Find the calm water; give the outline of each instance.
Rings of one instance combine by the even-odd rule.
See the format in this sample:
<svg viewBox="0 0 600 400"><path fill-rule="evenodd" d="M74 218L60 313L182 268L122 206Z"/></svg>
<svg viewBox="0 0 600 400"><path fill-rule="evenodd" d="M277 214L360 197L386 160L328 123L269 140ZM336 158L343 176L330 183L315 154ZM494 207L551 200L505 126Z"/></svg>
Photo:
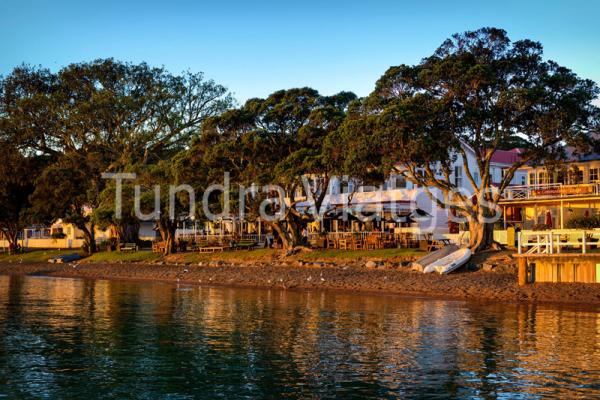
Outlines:
<svg viewBox="0 0 600 400"><path fill-rule="evenodd" d="M295 292L216 288L193 288L159 284L0 276L0 397L15 398L234 398L308 398L418 398L426 396L480 398L537 398L549 395L572 397L600 397L600 314L592 311L515 305L480 306L461 302L398 299L394 297L315 292Z"/></svg>

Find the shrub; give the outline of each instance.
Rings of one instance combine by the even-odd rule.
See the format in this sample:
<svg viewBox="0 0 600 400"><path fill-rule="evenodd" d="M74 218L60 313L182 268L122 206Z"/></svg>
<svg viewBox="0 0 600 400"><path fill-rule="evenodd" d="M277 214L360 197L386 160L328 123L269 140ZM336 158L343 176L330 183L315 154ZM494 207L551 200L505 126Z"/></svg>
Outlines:
<svg viewBox="0 0 600 400"><path fill-rule="evenodd" d="M550 230L552 227L545 224L537 224L532 227L533 232L534 231L539 231Z"/></svg>
<svg viewBox="0 0 600 400"><path fill-rule="evenodd" d="M570 219L566 224L567 228L572 229L587 229L600 228L600 215L594 215L596 216L582 217L578 217Z"/></svg>

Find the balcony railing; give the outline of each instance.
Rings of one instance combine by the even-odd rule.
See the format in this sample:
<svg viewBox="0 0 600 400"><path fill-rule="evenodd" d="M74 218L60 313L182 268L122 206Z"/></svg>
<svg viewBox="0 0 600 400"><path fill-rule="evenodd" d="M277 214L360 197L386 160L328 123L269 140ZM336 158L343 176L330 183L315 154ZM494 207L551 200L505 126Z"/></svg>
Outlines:
<svg viewBox="0 0 600 400"><path fill-rule="evenodd" d="M559 230L537 231L522 231L518 233L518 254L551 254L570 253L577 252L585 254L592 249L597 249L600 242L600 230L596 229L592 230Z"/></svg>
<svg viewBox="0 0 600 400"><path fill-rule="evenodd" d="M600 191L600 184L596 183L592 183L588 184L578 184L574 185L554 184L527 185L521 186L511 186L505 189L504 194L504 200L509 201L529 199L560 198L564 198L599 195Z"/></svg>

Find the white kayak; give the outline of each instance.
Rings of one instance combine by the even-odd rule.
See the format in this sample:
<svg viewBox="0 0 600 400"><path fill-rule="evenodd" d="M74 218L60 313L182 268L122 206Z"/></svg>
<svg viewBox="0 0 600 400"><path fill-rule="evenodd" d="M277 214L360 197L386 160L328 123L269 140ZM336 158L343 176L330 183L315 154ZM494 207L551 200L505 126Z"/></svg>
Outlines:
<svg viewBox="0 0 600 400"><path fill-rule="evenodd" d="M466 263L470 259L471 255L470 249L466 248L462 248L434 262L426 267L423 271L425 273L437 272L440 274L447 274L455 270Z"/></svg>

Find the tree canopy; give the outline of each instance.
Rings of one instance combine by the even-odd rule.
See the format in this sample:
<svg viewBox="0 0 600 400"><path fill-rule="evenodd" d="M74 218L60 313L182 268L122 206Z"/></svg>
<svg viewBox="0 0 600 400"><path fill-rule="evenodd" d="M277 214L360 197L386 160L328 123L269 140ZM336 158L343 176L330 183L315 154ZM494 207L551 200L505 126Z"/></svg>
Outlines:
<svg viewBox="0 0 600 400"><path fill-rule="evenodd" d="M373 93L352 106L352 111L341 129L344 147L351 150L345 154L344 164L354 176L377 173L384 174L397 169L410 180L419 185L441 206L451 208L468 220L471 234L471 248L477 249L488 246L491 241L491 225L487 222L493 215L501 193L511 181L516 170L527 163L536 163L564 158L564 145L573 146L582 152L589 151L594 144L593 132L598 126L598 109L592 103L599 93L596 83L580 78L567 68L542 58L542 44L528 40L511 42L505 31L493 28L484 29L457 34L443 43L433 54L415 66L403 65L389 68L377 82ZM516 138L524 144L520 160L505 171L501 181L494 185L491 180L490 165L494 153ZM452 164L460 159L468 181L473 190L469 193L461 192L453 177ZM478 180L472 166L467 161L468 150L474 151Z"/></svg>
<svg viewBox="0 0 600 400"><path fill-rule="evenodd" d="M321 211L332 176L345 175L365 183L380 182L389 173L399 173L422 188L439 206L448 208L468 222L472 250L484 249L491 244L493 219L502 191L509 185L517 169L528 163L561 163L568 145L581 153L600 148L597 136L600 114L593 102L600 93L597 85L553 61L544 59L541 44L530 40L511 41L502 29L485 28L454 35L418 64L391 67L379 78L371 95L360 99L348 91L327 97L308 87L276 91L265 98L253 98L238 107L227 89L198 73L173 74L164 69L106 59L68 65L57 72L25 65L17 67L8 76L0 78L0 144L3 150L0 160L0 228L14 243L17 232L30 222L47 222L60 218L75 225L84 232L91 252L95 247L94 226L112 226L120 237L135 241L138 224L132 193L136 184L143 185L143 208L152 210L154 185L159 185L163 205L154 219L171 252L178 220L195 204L195 219L224 211L227 195L231 213L255 220L266 200L270 213L282 213L283 219L267 221L289 250L301 243L301 230L320 216L306 211L311 206ZM182 192L177 194L173 208L169 208L169 185L188 184L199 192L222 180L227 173L233 187L209 194L209 210ZM500 181L493 182L490 168L495 151L519 146L521 159L505 170ZM101 176L105 173L135 172L138 180L125 182L123 215L115 214L115 182ZM454 176L457 161L462 166L469 190L465 191ZM277 185L283 192L278 194L270 185Z"/></svg>
<svg viewBox="0 0 600 400"><path fill-rule="evenodd" d="M333 96L322 96L315 90L308 87L278 91L263 99L250 99L242 107L230 110L219 116L210 118L203 124L201 136L192 148L189 157L200 158L207 169L207 176L214 181L222 180L224 172L229 172L231 181L247 188L253 186L277 185L282 188L286 199L285 208L281 198L277 209L283 213L283 220L268 222L279 235L288 249L300 244L301 238L301 229L315 217L301 211L299 204L311 197L318 209L323 200L334 169L330 143L331 137L343 121L348 103L357 98L353 93L342 92ZM256 192L244 196L245 201L242 213L251 218L257 218L260 204L274 193ZM310 177L312 183L308 188L303 183L303 177Z"/></svg>
<svg viewBox="0 0 600 400"><path fill-rule="evenodd" d="M84 232L93 252L95 246L93 210L99 205L100 196L106 185L101 172L121 172L138 165L148 165L172 157L185 148L206 118L219 114L233 104L233 99L224 87L204 78L202 73L174 75L162 68L153 68L145 64L133 64L107 59L70 65L55 73L45 69L20 66L0 82L2 129L1 136L9 139L22 154L48 157L49 166L37 175L35 192L31 199L38 215L51 219L62 218L67 222L71 222Z"/></svg>

